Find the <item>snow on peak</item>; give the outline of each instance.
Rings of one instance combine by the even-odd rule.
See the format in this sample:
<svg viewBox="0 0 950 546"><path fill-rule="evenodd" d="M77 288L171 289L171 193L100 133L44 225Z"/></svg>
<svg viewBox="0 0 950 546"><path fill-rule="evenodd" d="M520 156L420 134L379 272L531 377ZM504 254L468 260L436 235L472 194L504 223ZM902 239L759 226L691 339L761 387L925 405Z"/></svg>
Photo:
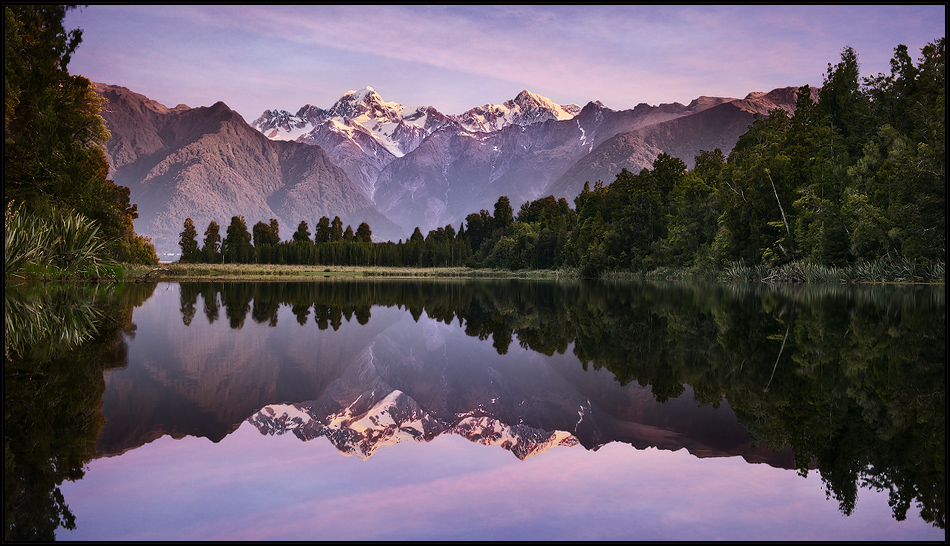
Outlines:
<svg viewBox="0 0 950 546"><path fill-rule="evenodd" d="M500 130L509 125L527 125L552 120L570 120L582 110L577 104L567 105L559 105L547 98L524 89L514 99L505 101L502 105L488 104L473 108L457 117L462 126L468 130L478 132L487 132Z"/></svg>
<svg viewBox="0 0 950 546"><path fill-rule="evenodd" d="M329 130L352 139L355 131L367 134L398 158L412 151L429 135L446 124L454 122L470 132L483 133L500 130L510 125L527 125L553 120L570 120L582 110L578 105L559 105L547 98L524 89L514 98L500 105L489 104L471 109L463 114L447 116L430 107L421 106L410 109L399 103L385 101L373 87L367 86L357 90L349 90L327 110L306 104L293 115L284 110L267 110L250 125L269 138L277 140L294 140L310 143L318 142L320 132Z"/></svg>
<svg viewBox="0 0 950 546"><path fill-rule="evenodd" d="M521 460L543 453L557 446L573 447L581 443L572 433L558 430L550 431L521 424L510 425L479 410L457 415L455 423L438 421L421 408L415 400L399 390L393 390L381 398L370 392L363 404L363 394L348 405L330 413L318 414L313 403L268 405L247 419L264 435L279 435L290 431L305 442L324 435L342 454L366 460L373 456L381 447L402 442L427 442L442 433L456 434L476 443L488 446L498 446L511 452Z"/></svg>

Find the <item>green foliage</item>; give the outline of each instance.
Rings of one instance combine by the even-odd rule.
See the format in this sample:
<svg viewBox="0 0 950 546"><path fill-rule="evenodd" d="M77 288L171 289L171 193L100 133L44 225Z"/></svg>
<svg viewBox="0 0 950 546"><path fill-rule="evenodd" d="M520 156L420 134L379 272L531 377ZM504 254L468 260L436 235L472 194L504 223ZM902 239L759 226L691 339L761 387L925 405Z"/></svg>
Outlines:
<svg viewBox="0 0 950 546"><path fill-rule="evenodd" d="M372 243L372 232L369 225L366 222L362 222L358 227L356 232L355 237L356 242L367 243Z"/></svg>
<svg viewBox="0 0 950 546"><path fill-rule="evenodd" d="M20 275L27 264L44 264L48 262L48 251L51 233L47 225L34 215L24 213L21 206L14 206L13 202L8 202L5 211L4 223L5 255L4 277Z"/></svg>
<svg viewBox="0 0 950 546"><path fill-rule="evenodd" d="M101 248L102 254L119 261L138 263L158 263L154 248L148 239L136 236L132 222L137 216L136 206L129 203L129 190L107 179L109 169L102 146L110 136L99 113L105 101L94 92L88 79L68 73L67 68L70 57L81 41L81 30L66 32L62 24L66 11L76 6L11 4L4 6L5 23L4 86L4 192L6 201L21 204L25 211L53 219L53 210L74 211L95 222L105 243Z"/></svg>
<svg viewBox="0 0 950 546"><path fill-rule="evenodd" d="M335 242L339 242L343 241L344 229L343 231L342 222L339 216L335 216L331 222L330 231L330 241Z"/></svg>
<svg viewBox="0 0 950 546"><path fill-rule="evenodd" d="M315 229L314 240L315 243L324 243L332 241L332 233L330 227L330 220L325 215L319 219Z"/></svg>
<svg viewBox="0 0 950 546"><path fill-rule="evenodd" d="M311 242L310 236L309 227L306 221L301 221L296 231L293 236L293 241L295 242L304 243Z"/></svg>
<svg viewBox="0 0 950 546"><path fill-rule="evenodd" d="M226 236L222 243L222 252L225 263L251 263L253 259L253 248L251 244L251 235L248 231L246 223L243 216L233 216L227 230Z"/></svg>
<svg viewBox="0 0 950 546"><path fill-rule="evenodd" d="M12 203L8 203L5 213L5 274L14 277L42 276L47 278L116 277L116 266L105 266L110 260L104 259L106 244L99 235L99 225L79 213L53 210L51 219L24 213L19 207L14 208Z"/></svg>
<svg viewBox="0 0 950 546"><path fill-rule="evenodd" d="M209 224L204 234L204 240L201 255L201 260L206 263L220 263L222 258L221 255L221 246L220 227L213 219Z"/></svg>

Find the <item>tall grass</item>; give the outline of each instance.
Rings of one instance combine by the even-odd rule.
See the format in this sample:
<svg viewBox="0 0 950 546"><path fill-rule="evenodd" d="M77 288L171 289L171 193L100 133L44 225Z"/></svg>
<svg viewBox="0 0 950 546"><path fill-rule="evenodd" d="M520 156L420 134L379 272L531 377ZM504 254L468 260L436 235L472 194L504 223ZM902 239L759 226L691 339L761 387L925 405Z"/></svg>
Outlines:
<svg viewBox="0 0 950 546"><path fill-rule="evenodd" d="M107 251L107 242L100 237L97 224L80 213L69 211L54 211L49 218L26 213L19 207L8 202L4 220L5 256L4 275L10 277L25 277L31 275L56 278L96 277L105 275L115 277L118 269L105 255Z"/></svg>
<svg viewBox="0 0 950 546"><path fill-rule="evenodd" d="M4 221L5 257L4 273L6 277L18 275L27 264L41 265L49 262L47 252L50 244L49 237L51 233L47 226L35 216L24 213L21 206L16 206L11 202L6 205Z"/></svg>
<svg viewBox="0 0 950 546"><path fill-rule="evenodd" d="M897 257L887 256L873 261L864 261L840 267L815 264L802 261L793 262L772 268L761 265L746 265L742 260L727 265L721 269L700 267L661 267L648 271L609 271L601 273L600 278L607 280L628 280L639 279L720 281L743 282L790 283L945 283L945 262L938 262L925 264Z"/></svg>
<svg viewBox="0 0 950 546"><path fill-rule="evenodd" d="M724 271L723 278L727 280L739 280L758 281L770 283L850 283L856 282L869 283L945 283L945 262L939 262L924 264L898 257L887 256L873 261L864 261L839 267L802 262L793 262L771 269L760 266L749 268L740 263L729 267Z"/></svg>

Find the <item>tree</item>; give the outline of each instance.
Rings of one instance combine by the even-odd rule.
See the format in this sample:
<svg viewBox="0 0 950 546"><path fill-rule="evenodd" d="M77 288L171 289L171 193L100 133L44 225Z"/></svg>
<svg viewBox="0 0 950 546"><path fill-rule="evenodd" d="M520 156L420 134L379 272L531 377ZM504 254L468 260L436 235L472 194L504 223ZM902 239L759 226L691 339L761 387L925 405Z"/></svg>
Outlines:
<svg viewBox="0 0 950 546"><path fill-rule="evenodd" d="M710 266L714 265L711 253L711 245L718 229L717 221L722 212L721 199L716 187L718 177L724 165L724 156L718 148L711 152L703 151L695 159L695 167L674 186L669 197L669 209L670 221L665 245L671 254L668 259L672 265L682 266L701 265Z"/></svg>
<svg viewBox="0 0 950 546"><path fill-rule="evenodd" d="M270 224L266 224L261 221L254 225L253 230L253 245L256 247L260 247L266 245L275 245L280 242L276 224L276 220L272 219Z"/></svg>
<svg viewBox="0 0 950 546"><path fill-rule="evenodd" d="M207 263L217 263L221 260L220 249L221 238L220 235L220 227L213 219L209 224L204 234L205 237L202 249L202 258Z"/></svg>
<svg viewBox="0 0 950 546"><path fill-rule="evenodd" d="M914 65L905 45L898 45L891 63L891 74L867 79L866 84L871 101L872 118L876 129L850 172L854 195L874 209L883 212L888 225L873 226L871 231L888 228L888 244L906 259L921 259L927 261L946 261L946 116L945 39L941 38L922 48L918 65Z"/></svg>
<svg viewBox="0 0 950 546"><path fill-rule="evenodd" d="M513 210L508 197L506 196L500 196L494 207L494 229L501 230L502 234L507 234L513 226L514 222Z"/></svg>
<svg viewBox="0 0 950 546"><path fill-rule="evenodd" d="M180 261L186 263L196 261L198 257L198 243L196 239L197 234L192 218L187 218L184 222L184 228L180 235L181 256Z"/></svg>
<svg viewBox="0 0 950 546"><path fill-rule="evenodd" d="M836 65L828 64L827 72L819 96L819 108L847 144L849 156L856 156L860 151L861 145L868 135L867 125L869 104L860 84L858 56L851 46L842 50L840 62Z"/></svg>
<svg viewBox="0 0 950 546"><path fill-rule="evenodd" d="M8 5L4 6L5 23L4 84L4 193L6 202L23 203L25 211L51 218L54 209L75 211L95 221L108 244L107 253L111 259L153 264L158 261L149 239L135 235L132 220L137 217L136 206L129 204L129 190L108 179L108 166L102 146L110 136L99 113L106 100L95 93L89 80L81 76L68 74L67 64L81 41L82 30L65 31L62 24L66 11L76 6L48 5Z"/></svg>
<svg viewBox="0 0 950 546"><path fill-rule="evenodd" d="M328 217L324 216L319 219L319 220L316 226L314 237L314 243L322 243L329 242L331 239L330 221Z"/></svg>
<svg viewBox="0 0 950 546"><path fill-rule="evenodd" d="M348 224L343 234L342 240L345 242L352 242L355 240L355 236L351 226Z"/></svg>
<svg viewBox="0 0 950 546"><path fill-rule="evenodd" d="M369 226L365 221L358 226L355 236L357 242L373 242L371 237L372 233Z"/></svg>
<svg viewBox="0 0 950 546"><path fill-rule="evenodd" d="M225 263L246 263L250 261L252 252L251 241L251 234L249 233L243 216L233 216L230 224L227 230L227 234L222 244L222 251Z"/></svg>
<svg viewBox="0 0 950 546"><path fill-rule="evenodd" d="M466 216L466 231L471 247L473 253L479 253L483 244L491 239L493 228L494 219L489 211L483 209L478 213L473 213Z"/></svg>
<svg viewBox="0 0 950 546"><path fill-rule="evenodd" d="M334 242L338 242L343 240L343 231L342 222L339 217L340 216L335 216L331 223L330 234L330 240Z"/></svg>
<svg viewBox="0 0 950 546"><path fill-rule="evenodd" d="M311 242L310 237L309 227L306 221L301 221L298 226L297 230L293 235L293 240L298 243L305 242Z"/></svg>

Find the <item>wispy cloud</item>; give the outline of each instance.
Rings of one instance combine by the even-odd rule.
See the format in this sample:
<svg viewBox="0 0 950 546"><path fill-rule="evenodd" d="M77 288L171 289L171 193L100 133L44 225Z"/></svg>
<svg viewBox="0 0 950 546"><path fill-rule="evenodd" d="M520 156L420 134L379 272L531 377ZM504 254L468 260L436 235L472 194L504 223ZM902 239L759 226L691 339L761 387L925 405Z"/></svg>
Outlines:
<svg viewBox="0 0 950 546"><path fill-rule="evenodd" d="M328 107L347 90L372 84L387 99L410 105L428 104L452 114L477 105L506 100L525 87L563 103L598 100L615 109L630 108L638 103L685 102L700 95L743 96L749 92L802 84L820 85L827 64L838 60L842 48L849 44L858 52L865 76L886 70L895 45L902 42L914 51L943 34L946 12L939 6L295 6L95 6L69 16L87 31L74 63L80 73L126 85L159 101L154 92L194 105L223 100L248 118L272 107L294 109L306 103Z"/></svg>

